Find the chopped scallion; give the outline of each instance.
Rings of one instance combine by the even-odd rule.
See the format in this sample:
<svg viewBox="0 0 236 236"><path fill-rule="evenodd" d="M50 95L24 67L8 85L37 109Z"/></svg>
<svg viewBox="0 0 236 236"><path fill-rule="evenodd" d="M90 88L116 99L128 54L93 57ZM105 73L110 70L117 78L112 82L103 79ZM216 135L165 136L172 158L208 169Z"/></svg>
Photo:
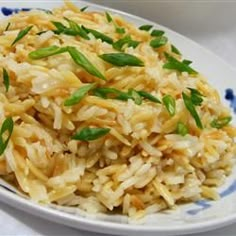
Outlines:
<svg viewBox="0 0 236 236"><path fill-rule="evenodd" d="M76 140L85 141L90 141L95 140L104 136L110 132L110 129L108 128L92 128L86 127L82 129L73 136L72 135L72 139Z"/></svg>
<svg viewBox="0 0 236 236"><path fill-rule="evenodd" d="M26 35L27 35L29 31L33 28L33 26L29 26L19 32L15 39L12 43L11 46L12 44L12 46L20 40Z"/></svg>
<svg viewBox="0 0 236 236"><path fill-rule="evenodd" d="M158 36L160 37L157 37L152 40L151 39L150 46L154 48L158 48L163 46L166 45L166 44L168 41L167 37L163 36Z"/></svg>
<svg viewBox="0 0 236 236"><path fill-rule="evenodd" d="M171 45L171 51L176 54L179 55L181 55L181 52L173 45Z"/></svg>
<svg viewBox="0 0 236 236"><path fill-rule="evenodd" d="M80 66L85 69L88 73L97 77L103 80L106 80L105 76L86 58L83 54L74 47L67 47L67 49L70 55L76 64Z"/></svg>
<svg viewBox="0 0 236 236"><path fill-rule="evenodd" d="M73 93L70 97L65 100L64 105L67 106L71 106L79 103L86 95L90 90L94 88L96 84L94 82L93 84L89 84L81 87Z"/></svg>
<svg viewBox="0 0 236 236"><path fill-rule="evenodd" d="M144 66L143 60L142 62L139 58L130 54L124 53L107 53L109 54L103 54L98 56L105 61L110 63L116 66L136 66L140 67Z"/></svg>
<svg viewBox="0 0 236 236"><path fill-rule="evenodd" d="M184 136L187 135L189 131L188 132L188 127L183 123L182 122L178 122L176 130L176 133L182 135L180 136Z"/></svg>
<svg viewBox="0 0 236 236"><path fill-rule="evenodd" d="M165 95L162 100L168 112L171 116L174 116L176 112L176 102L174 98L170 95Z"/></svg>
<svg viewBox="0 0 236 236"><path fill-rule="evenodd" d="M6 92L8 92L10 84L9 74L8 73L6 69L4 67L3 69L3 82L6 89Z"/></svg>
<svg viewBox="0 0 236 236"><path fill-rule="evenodd" d="M167 53L165 53L165 54L167 61L163 66L163 68L172 70L176 70L180 72L188 72L190 74L197 74L198 72L193 69L188 65L184 63L179 61L175 58L171 56Z"/></svg>
<svg viewBox="0 0 236 236"><path fill-rule="evenodd" d="M2 125L0 132L0 154L1 156L4 152L8 144L14 128L14 123L12 118L10 117L9 117L5 119ZM5 135L6 133L6 137Z"/></svg>
<svg viewBox="0 0 236 236"><path fill-rule="evenodd" d="M139 29L144 31L148 31L154 26L150 25L143 25L139 27Z"/></svg>
<svg viewBox="0 0 236 236"><path fill-rule="evenodd" d="M232 118L231 116L226 116L228 117L217 118L219 119L214 119L211 123L211 127L219 129L222 128L227 125L231 122Z"/></svg>
<svg viewBox="0 0 236 236"><path fill-rule="evenodd" d="M203 129L203 126L200 118L195 107L195 106L192 101L191 97L186 94L183 91L182 95L184 102L185 106L190 113L194 119L197 126L201 129Z"/></svg>

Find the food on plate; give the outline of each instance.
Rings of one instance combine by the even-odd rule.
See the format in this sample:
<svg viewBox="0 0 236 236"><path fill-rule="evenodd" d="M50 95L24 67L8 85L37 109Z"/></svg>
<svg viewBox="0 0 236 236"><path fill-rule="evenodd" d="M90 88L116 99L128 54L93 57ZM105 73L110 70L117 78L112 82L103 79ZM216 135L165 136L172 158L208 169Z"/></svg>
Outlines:
<svg viewBox="0 0 236 236"><path fill-rule="evenodd" d="M235 141L236 129L230 124L231 118L229 109L223 106L216 90L211 86L200 72L192 66L192 62L184 58L178 48L170 42L164 31L152 25L135 26L119 16L108 12L95 12L88 8L80 9L67 0L64 6L50 11L33 9L26 12L20 12L1 21L0 49L0 115L0 176L35 201L44 204L55 203L62 206L78 207L88 212L116 212L136 218L166 209L185 202L192 202L202 198L219 199L216 187L221 185L232 170L236 151Z"/></svg>

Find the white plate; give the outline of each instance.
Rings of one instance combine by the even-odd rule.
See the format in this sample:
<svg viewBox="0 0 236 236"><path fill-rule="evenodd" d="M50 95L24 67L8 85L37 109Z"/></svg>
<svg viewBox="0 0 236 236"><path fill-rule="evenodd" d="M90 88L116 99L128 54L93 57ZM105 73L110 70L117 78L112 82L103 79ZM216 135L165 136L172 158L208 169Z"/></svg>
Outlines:
<svg viewBox="0 0 236 236"><path fill-rule="evenodd" d="M47 207L37 204L0 186L0 201L27 212L52 221L80 229L96 232L121 235L171 235L201 232L221 227L236 222L236 171L234 171L225 184L218 190L222 197L221 200L215 202L201 201L196 203L188 204L179 207L174 211L168 211L148 216L144 219L144 223L139 225L128 224L126 217L117 215L113 216L100 214L96 216L87 214L78 209L74 210L70 208L62 208L55 206ZM194 67L205 75L213 86L219 90L224 103L229 107L229 102L224 99L226 89L231 88L236 90L236 82L235 84L236 71L223 61L212 53L185 37L162 26L135 16L86 2L75 1L81 7L88 5L90 10L104 11L104 10L121 15L138 26L145 24L153 24L156 28L163 29L170 40L174 44L183 52L184 57L194 61ZM45 8L49 9L61 5L63 1L50 1L46 0L38 2L32 0L27 2L7 1L1 1L1 6L12 8ZM234 115L234 124L236 124L236 116Z"/></svg>

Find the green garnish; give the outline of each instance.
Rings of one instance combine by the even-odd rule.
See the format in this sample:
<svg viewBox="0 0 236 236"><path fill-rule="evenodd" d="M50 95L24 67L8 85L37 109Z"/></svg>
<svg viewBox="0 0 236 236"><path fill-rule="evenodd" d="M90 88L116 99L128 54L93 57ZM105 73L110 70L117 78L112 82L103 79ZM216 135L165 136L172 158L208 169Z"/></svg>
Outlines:
<svg viewBox="0 0 236 236"><path fill-rule="evenodd" d="M27 35L30 30L31 30L33 26L31 26L33 25L29 26L19 32L15 39L12 43L11 46L12 46L17 42L22 39L25 35Z"/></svg>
<svg viewBox="0 0 236 236"><path fill-rule="evenodd" d="M226 117L215 119L211 122L211 127L219 129L222 128L227 125L231 122L232 118L233 117L229 116L227 117Z"/></svg>
<svg viewBox="0 0 236 236"><path fill-rule="evenodd" d="M188 72L190 74L195 74L199 73L197 72L188 65L184 63L179 61L173 57L171 56L167 53L165 53L165 54L167 61L163 66L163 68L172 70L176 70L180 72Z"/></svg>
<svg viewBox="0 0 236 236"><path fill-rule="evenodd" d="M126 28L118 27L116 24L116 32L120 34L124 34L126 32L125 29Z"/></svg>
<svg viewBox="0 0 236 236"><path fill-rule="evenodd" d="M104 42L106 42L110 44L113 44L113 39L109 37L104 34L93 29L85 28L87 27L82 26L82 27L87 33L91 33L96 39L100 39Z"/></svg>
<svg viewBox="0 0 236 236"><path fill-rule="evenodd" d="M129 94L125 92L120 91L114 88L102 87L104 88L95 88L93 91L93 93L94 95L105 99L110 98L120 100L127 101L128 99L132 99L132 96Z"/></svg>
<svg viewBox="0 0 236 236"><path fill-rule="evenodd" d="M82 8L81 7L80 11L83 12L88 8L88 6L86 6Z"/></svg>
<svg viewBox="0 0 236 236"><path fill-rule="evenodd" d="M66 18L65 18L69 24L69 27L67 27L60 22L58 22L52 21L52 23L56 28L56 30L54 30L54 33L59 34L64 34L74 36L79 36L85 39L89 39L89 38L85 30L84 30L75 22Z"/></svg>
<svg viewBox="0 0 236 236"><path fill-rule="evenodd" d="M102 88L96 88L93 90L93 94L96 96L100 97L104 99L109 99L107 98L119 100L126 101L129 99L131 99L138 105L140 105L142 103L142 99L138 92L133 89L131 89L127 92L124 92L114 88L104 87Z"/></svg>
<svg viewBox="0 0 236 236"><path fill-rule="evenodd" d="M61 48L57 46L48 46L50 47L42 48L38 49L29 53L29 57L32 59L40 59L50 56L62 53L67 52L67 47L63 47Z"/></svg>
<svg viewBox="0 0 236 236"><path fill-rule="evenodd" d="M65 100L64 105L67 106L71 106L76 104L80 102L86 95L90 90L94 88L96 84L94 82L93 84L89 84L82 87L81 87L73 93L70 97Z"/></svg>
<svg viewBox="0 0 236 236"><path fill-rule="evenodd" d="M174 116L176 112L176 103L174 98L170 95L165 95L162 99L163 103L165 106L168 112L171 116Z"/></svg>
<svg viewBox="0 0 236 236"><path fill-rule="evenodd" d="M97 96L98 97L106 99L108 98L108 94L114 94L116 95L120 93L120 91L114 88L95 88L93 91L93 95Z"/></svg>
<svg viewBox="0 0 236 236"><path fill-rule="evenodd" d="M90 74L95 76L101 79L106 80L106 79L96 67L80 52L74 47L70 47L70 46L61 48L57 46L50 46L50 47L38 49L28 54L31 59L39 59L54 55L66 52L68 52L76 64L80 66L84 69Z"/></svg>
<svg viewBox="0 0 236 236"><path fill-rule="evenodd" d="M127 44L128 47L131 47L136 48L140 42L132 40L131 36L129 35L126 36L120 39L114 43L113 44L113 48L119 51L121 51L123 47L123 46Z"/></svg>
<svg viewBox="0 0 236 236"><path fill-rule="evenodd" d="M90 74L95 76L103 80L107 80L106 79L102 73L88 60L85 56L74 47L67 47L67 49L70 55L76 64L80 66L84 69Z"/></svg>
<svg viewBox="0 0 236 236"><path fill-rule="evenodd" d="M109 24L110 23L112 22L115 28L117 33L122 34L126 33L125 32L125 29L121 27L120 27L116 24L111 16L108 12L105 12L106 18Z"/></svg>
<svg viewBox="0 0 236 236"><path fill-rule="evenodd" d="M181 135L182 136L186 136L184 135L188 134L189 131L187 126L183 123L182 122L178 122L176 130L176 133Z"/></svg>
<svg viewBox="0 0 236 236"><path fill-rule="evenodd" d="M6 118L3 123L0 131L0 154L1 156L4 152L7 146L13 131L14 125L13 119L10 117L8 118ZM6 135L3 134L6 133L7 131L7 137L2 137Z"/></svg>
<svg viewBox="0 0 236 236"><path fill-rule="evenodd" d="M108 22L109 23L113 21L113 20L111 16L108 12L105 12L106 18Z"/></svg>
<svg viewBox="0 0 236 236"><path fill-rule="evenodd" d="M135 104L140 105L142 104L142 98L138 92L137 91L133 89L129 89L128 93L132 98L135 103Z"/></svg>
<svg viewBox="0 0 236 236"><path fill-rule="evenodd" d="M5 31L9 31L8 30L11 24L9 21L5 29Z"/></svg>
<svg viewBox="0 0 236 236"><path fill-rule="evenodd" d="M141 90L142 91L138 91L130 88L128 92L124 92L114 88L104 87L101 88L96 88L92 90L93 95L103 98L103 99L107 99L107 98L119 100L126 101L129 99L131 99L138 105L140 105L142 102L142 98L147 99L153 102L157 103L161 103L161 101L157 98L149 93Z"/></svg>
<svg viewBox="0 0 236 236"><path fill-rule="evenodd" d="M151 32L151 36L158 37L162 36L166 33L165 32L161 30L157 30L155 29Z"/></svg>
<svg viewBox="0 0 236 236"><path fill-rule="evenodd" d="M9 75L6 69L4 67L3 70L3 82L6 89L6 92L8 92L10 84Z"/></svg>
<svg viewBox="0 0 236 236"><path fill-rule="evenodd" d="M191 92L191 96L190 94L192 102L192 103L197 106L200 106L202 104L203 100L202 96L203 98L204 96L197 90L192 88L188 88Z"/></svg>
<svg viewBox="0 0 236 236"><path fill-rule="evenodd" d="M182 62L183 63L187 65L193 64L192 63L192 61L184 59Z"/></svg>
<svg viewBox="0 0 236 236"><path fill-rule="evenodd" d="M135 49L140 43L141 42L133 40L128 43L128 47L131 47Z"/></svg>
<svg viewBox="0 0 236 236"><path fill-rule="evenodd" d="M143 25L139 27L139 29L144 31L148 31L154 26L150 25Z"/></svg>
<svg viewBox="0 0 236 236"><path fill-rule="evenodd" d="M103 54L98 56L101 58L105 61L110 63L116 66L137 66L141 67L144 66L143 60L142 62L139 58L130 54L124 53L109 53L107 54Z"/></svg>
<svg viewBox="0 0 236 236"><path fill-rule="evenodd" d="M36 35L40 35L47 32L47 30L42 30L44 31L41 31L37 33L36 34Z"/></svg>
<svg viewBox="0 0 236 236"><path fill-rule="evenodd" d="M141 97L142 97L156 103L161 103L161 101L157 98L151 94L147 92L143 91L137 91Z"/></svg>
<svg viewBox="0 0 236 236"><path fill-rule="evenodd" d="M88 40L89 38L86 31L75 22L67 18L65 18L69 24L71 31L75 32L75 35L78 35L83 38Z"/></svg>
<svg viewBox="0 0 236 236"><path fill-rule="evenodd" d="M86 141L90 141L95 140L103 136L104 136L110 132L110 129L108 128L92 128L86 127L82 129L73 136L72 135L72 139L77 140Z"/></svg>
<svg viewBox="0 0 236 236"><path fill-rule="evenodd" d="M75 34L72 32L69 34L68 28L60 22L52 21L51 22L56 28L56 30L52 31L57 34L64 33L66 32L66 34L73 35Z"/></svg>
<svg viewBox="0 0 236 236"><path fill-rule="evenodd" d="M200 118L196 110L195 106L192 101L191 96L189 96L183 92L182 95L184 102L185 106L190 113L194 119L197 126L201 129L203 129L203 126Z"/></svg>
<svg viewBox="0 0 236 236"><path fill-rule="evenodd" d="M151 40L150 45L150 46L154 48L158 48L164 46L168 41L167 37L163 36L159 36L159 37L154 38L156 39Z"/></svg>
<svg viewBox="0 0 236 236"><path fill-rule="evenodd" d="M171 51L176 54L179 55L181 55L181 52L173 45L171 45ZM184 63L184 62L183 61L183 63Z"/></svg>

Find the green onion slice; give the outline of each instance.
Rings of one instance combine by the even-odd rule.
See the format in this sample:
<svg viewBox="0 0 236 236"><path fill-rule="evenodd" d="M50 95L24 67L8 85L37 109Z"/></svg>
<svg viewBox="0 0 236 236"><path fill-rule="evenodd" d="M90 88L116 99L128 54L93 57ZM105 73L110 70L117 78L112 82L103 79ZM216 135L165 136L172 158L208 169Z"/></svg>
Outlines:
<svg viewBox="0 0 236 236"><path fill-rule="evenodd" d="M73 93L70 97L65 100L64 105L67 106L71 106L77 104L86 96L88 92L94 88L96 84L94 82L93 84L89 84L81 87Z"/></svg>
<svg viewBox="0 0 236 236"><path fill-rule="evenodd" d="M82 26L82 27L87 33L91 33L96 39L100 39L104 42L107 42L109 44L113 44L113 39L100 32L93 29L92 29Z"/></svg>
<svg viewBox="0 0 236 236"><path fill-rule="evenodd" d="M148 31L154 26L150 25L143 25L139 27L139 29L144 31Z"/></svg>
<svg viewBox="0 0 236 236"><path fill-rule="evenodd" d="M183 91L182 95L184 102L185 106L190 113L194 119L197 126L201 129L203 129L203 126L200 118L195 107L195 106L192 101L191 97L186 94Z"/></svg>
<svg viewBox="0 0 236 236"><path fill-rule="evenodd" d="M173 45L171 45L171 51L176 54L179 55L181 55L181 52Z"/></svg>
<svg viewBox="0 0 236 236"><path fill-rule="evenodd" d="M66 52L67 52L67 47L61 47L63 48L56 46L48 46L50 47L41 48L36 50L29 53L29 57L32 59L40 59L54 55L60 54Z"/></svg>
<svg viewBox="0 0 236 236"><path fill-rule="evenodd" d="M151 32L151 36L158 37L162 36L166 33L165 32L161 30L157 30L155 29Z"/></svg>
<svg viewBox="0 0 236 236"><path fill-rule="evenodd" d="M166 45L166 44L168 41L167 37L163 36L158 36L160 37L157 37L152 40L151 39L150 46L154 48L158 48L163 46Z"/></svg>
<svg viewBox="0 0 236 236"><path fill-rule="evenodd" d="M0 154L1 156L4 152L6 148L11 137L13 131L14 125L13 119L10 117L9 117L5 119L2 125L0 132Z"/></svg>
<svg viewBox="0 0 236 236"><path fill-rule="evenodd" d="M129 99L133 99L131 95L125 92L123 92L114 88L104 87L102 88L96 88L93 90L93 94L96 96L106 99L108 98L120 100L127 101Z"/></svg>
<svg viewBox="0 0 236 236"><path fill-rule="evenodd" d="M18 42L20 40L26 35L27 35L29 31L33 28L33 25L29 26L19 32L15 39L12 43L11 46L12 46Z"/></svg>
<svg viewBox="0 0 236 236"><path fill-rule="evenodd" d="M183 63L187 65L193 64L192 63L192 61L184 59L182 62Z"/></svg>
<svg viewBox="0 0 236 236"><path fill-rule="evenodd" d="M128 45L128 47L131 47L136 48L139 44L140 42L133 40L132 39L130 36L131 35L128 35L124 37L113 43L113 48L119 51L122 51L122 49L124 45Z"/></svg>
<svg viewBox="0 0 236 236"><path fill-rule="evenodd" d="M86 127L82 129L73 136L72 135L72 139L76 140L85 141L90 141L95 140L99 138L104 136L110 132L110 129L108 128L92 128Z"/></svg>
<svg viewBox="0 0 236 236"><path fill-rule="evenodd" d="M5 29L5 31L9 31L8 30L10 27L11 23L9 21Z"/></svg>
<svg viewBox="0 0 236 236"><path fill-rule="evenodd" d="M3 82L6 89L6 92L8 92L10 84L10 80L9 75L6 69L4 67L3 69Z"/></svg>
<svg viewBox="0 0 236 236"><path fill-rule="evenodd" d="M113 20L111 16L108 12L105 12L106 18L108 22L109 23L113 21Z"/></svg>
<svg viewBox="0 0 236 236"><path fill-rule="evenodd" d="M106 80L105 76L86 58L83 54L74 47L67 47L67 49L70 55L76 64L80 66L84 69L90 74L95 76L103 80Z"/></svg>
<svg viewBox="0 0 236 236"><path fill-rule="evenodd" d="M222 128L227 125L231 122L232 118L231 116L226 116L228 117L217 118L219 119L214 119L211 123L211 127L219 129Z"/></svg>
<svg viewBox="0 0 236 236"><path fill-rule="evenodd" d="M142 97L151 101L155 103L161 103L161 101L156 97L149 93L145 91L137 91L141 97Z"/></svg>
<svg viewBox="0 0 236 236"><path fill-rule="evenodd" d="M203 97L204 97L199 91L193 88L188 88L191 92L191 96L190 94L192 102L192 103L197 106L200 106L202 104L203 100L202 96Z"/></svg>
<svg viewBox="0 0 236 236"><path fill-rule="evenodd" d="M111 15L107 12L105 12L106 18L108 22L108 23L112 22L115 28L117 33L122 34L126 33L125 32L125 29L121 27L118 26L114 21Z"/></svg>
<svg viewBox="0 0 236 236"><path fill-rule="evenodd" d="M86 6L82 8L81 7L80 11L83 12L86 10L87 10L88 6Z"/></svg>
<svg viewBox="0 0 236 236"><path fill-rule="evenodd" d="M180 136L184 136L187 135L189 131L187 126L183 123L182 122L178 122L176 130L176 133L182 135Z"/></svg>
<svg viewBox="0 0 236 236"><path fill-rule="evenodd" d="M103 54L98 56L105 61L110 63L116 66L136 66L140 67L144 66L143 60L142 62L139 58L130 54L124 53L107 53L109 54Z"/></svg>
<svg viewBox="0 0 236 236"><path fill-rule="evenodd" d="M167 53L165 53L165 54L167 61L163 66L163 68L172 70L176 70L180 72L188 72L190 74L197 74L198 72L193 69L188 65L184 63L179 61L173 57L171 56Z"/></svg>
<svg viewBox="0 0 236 236"><path fill-rule="evenodd" d="M138 92L137 91L133 89L129 89L128 93L132 98L135 103L135 104L140 105L142 104L142 98Z"/></svg>
<svg viewBox="0 0 236 236"><path fill-rule="evenodd" d="M165 95L162 100L168 112L171 116L174 116L176 112L176 102L174 98L170 95Z"/></svg>

